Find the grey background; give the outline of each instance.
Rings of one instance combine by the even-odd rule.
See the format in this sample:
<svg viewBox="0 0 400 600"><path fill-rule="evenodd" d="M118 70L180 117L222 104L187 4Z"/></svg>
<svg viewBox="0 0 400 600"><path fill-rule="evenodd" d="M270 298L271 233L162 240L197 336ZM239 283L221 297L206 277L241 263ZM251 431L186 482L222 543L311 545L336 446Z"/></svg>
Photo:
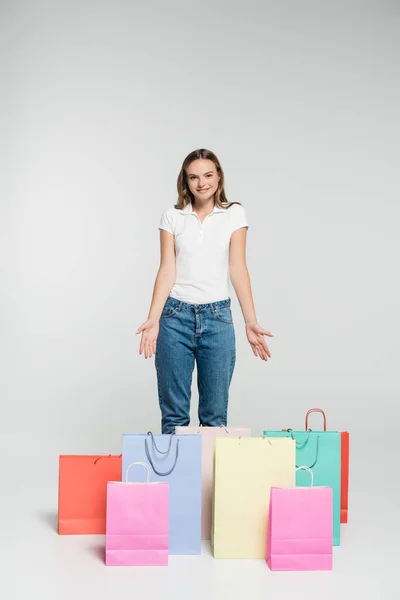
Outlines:
<svg viewBox="0 0 400 600"><path fill-rule="evenodd" d="M0 449L6 462L0 524L10 537L1 550L10 563L15 598L22 598L28 586L46 599L61 591L40 569L50 570L67 585L66 598L85 589L123 594L135 576L137 588L168 597L176 581L193 588L193 594L242 595L253 585L253 597L263 597L267 589L294 591L326 588L326 599L356 584L367 598L392 598L389 543L398 527L392 494L371 483L372 473L394 461L398 425L399 299L399 103L400 3L393 1L288 2L250 1L89 2L0 1L1 93L0 97L1 207L1 389ZM231 389L229 425L251 427L255 436L265 428L303 428L306 409L316 406L326 409L329 428L352 432L351 517L333 574L290 574L274 579L264 565L242 566L242 585L231 587L238 563L217 565L207 553L195 567L191 557L174 558L170 571L152 582L148 571L105 572L95 551L89 560L82 538L57 538L54 534L59 453L120 453L122 432L160 431L154 363L138 356L139 339L134 332L146 318L159 259L159 219L162 211L176 202L176 178L185 154L201 146L215 151L225 170L228 200L243 202L249 219L248 262L259 323L277 336L269 343L273 358L266 364L254 357L246 340L240 308L232 292L238 357ZM101 578L80 580L73 568L86 560L85 572ZM15 574L25 556L31 569L21 581ZM196 425L197 395L193 385L192 423ZM386 490L398 492L398 480L390 478ZM386 513L384 524L371 518ZM389 557L378 565L380 552Z"/></svg>

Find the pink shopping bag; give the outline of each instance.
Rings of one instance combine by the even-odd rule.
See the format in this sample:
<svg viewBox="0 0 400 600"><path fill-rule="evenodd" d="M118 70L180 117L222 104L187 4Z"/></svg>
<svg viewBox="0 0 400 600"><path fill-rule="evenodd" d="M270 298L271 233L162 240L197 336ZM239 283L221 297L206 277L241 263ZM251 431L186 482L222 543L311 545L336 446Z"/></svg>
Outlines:
<svg viewBox="0 0 400 600"><path fill-rule="evenodd" d="M298 467L300 469L309 471L312 479L310 487L297 487L289 488L271 487L267 542L266 561L271 570L289 570L294 571L317 570L332 570L333 520L333 493L331 487L313 487L313 472L307 467Z"/></svg>
<svg viewBox="0 0 400 600"><path fill-rule="evenodd" d="M134 462L127 467L125 482L107 482L106 532L106 566L161 566L168 565L168 514L169 484L165 482L150 482L150 468L146 463ZM143 465L147 470L147 481L142 483L128 481L129 471L135 465Z"/></svg>

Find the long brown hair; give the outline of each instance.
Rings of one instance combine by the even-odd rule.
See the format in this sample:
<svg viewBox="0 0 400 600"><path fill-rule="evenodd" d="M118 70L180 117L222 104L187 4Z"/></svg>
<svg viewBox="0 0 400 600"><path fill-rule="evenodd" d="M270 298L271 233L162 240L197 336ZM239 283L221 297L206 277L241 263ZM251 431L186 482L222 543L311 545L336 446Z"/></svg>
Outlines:
<svg viewBox="0 0 400 600"><path fill-rule="evenodd" d="M187 169L192 162L198 159L207 159L213 162L220 177L217 189L214 196L215 206L222 208L228 208L234 204L241 204L237 202L228 202L224 188L224 173L220 163L216 155L208 149L197 149L190 153L184 160L177 181L178 201L174 208L183 210L182 209L190 203L194 203L194 197L189 188L187 180Z"/></svg>

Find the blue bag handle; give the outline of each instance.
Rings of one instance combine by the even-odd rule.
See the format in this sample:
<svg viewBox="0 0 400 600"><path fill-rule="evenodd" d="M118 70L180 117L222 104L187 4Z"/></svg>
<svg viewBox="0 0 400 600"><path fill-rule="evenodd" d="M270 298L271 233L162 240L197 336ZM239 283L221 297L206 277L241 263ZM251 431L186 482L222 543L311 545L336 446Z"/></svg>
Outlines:
<svg viewBox="0 0 400 600"><path fill-rule="evenodd" d="M172 436L176 434L174 433L173 432L170 436L169 445L167 451L161 451L157 446L154 437L153 433L150 430L147 434L148 436L149 434L152 440L152 443L156 451L160 453L160 454L164 454L168 455L171 449L172 440Z"/></svg>
<svg viewBox="0 0 400 600"><path fill-rule="evenodd" d="M176 454L174 463L169 471L165 472L161 472L156 469L153 462L152 458L151 458L148 446L147 439L145 439L145 450L147 458L153 470L157 475L162 476L167 476L171 474L174 470L176 466L179 454L179 439L177 439L176 450ZM170 435L169 445L167 451L161 451L157 446L153 434L150 432L148 432L152 440L153 445L156 451L162 454L168 455L171 450L172 440L172 436L175 435L174 433Z"/></svg>

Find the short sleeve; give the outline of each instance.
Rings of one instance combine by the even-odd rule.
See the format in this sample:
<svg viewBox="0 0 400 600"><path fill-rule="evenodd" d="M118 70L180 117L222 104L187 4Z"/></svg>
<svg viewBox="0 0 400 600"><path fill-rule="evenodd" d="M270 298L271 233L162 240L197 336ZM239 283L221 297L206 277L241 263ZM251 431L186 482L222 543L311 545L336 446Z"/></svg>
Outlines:
<svg viewBox="0 0 400 600"><path fill-rule="evenodd" d="M242 205L234 204L228 209L230 213L230 225L231 233L243 227L249 227L245 211Z"/></svg>
<svg viewBox="0 0 400 600"><path fill-rule="evenodd" d="M168 232L174 234L174 221L173 216L170 209L163 211L158 229L167 231Z"/></svg>

